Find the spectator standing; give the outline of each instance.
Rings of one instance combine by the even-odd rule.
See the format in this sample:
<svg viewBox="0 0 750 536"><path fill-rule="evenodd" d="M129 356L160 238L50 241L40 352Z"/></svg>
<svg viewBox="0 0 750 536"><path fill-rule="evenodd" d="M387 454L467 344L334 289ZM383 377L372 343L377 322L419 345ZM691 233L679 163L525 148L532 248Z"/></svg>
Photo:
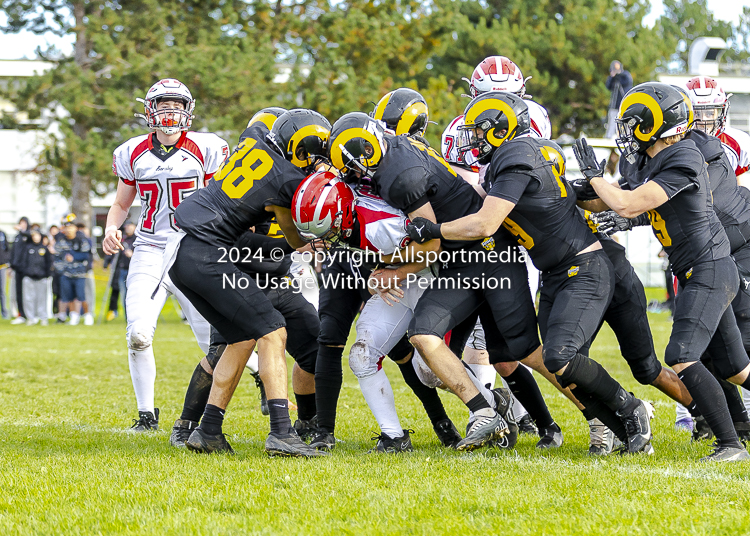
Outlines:
<svg viewBox="0 0 750 536"><path fill-rule="evenodd" d="M624 69L620 61L615 60L610 63L610 73L605 85L611 92L611 98L608 111L607 128L605 137L610 138L615 138L617 134L615 119L617 118L620 105L624 96L633 86L633 79L630 73Z"/></svg>
<svg viewBox="0 0 750 536"><path fill-rule="evenodd" d="M92 316L96 301L96 294L94 273L93 270L96 251L93 239L91 238L90 231L84 223L78 222L76 225L79 233L82 233L88 241L90 249L88 269L86 275L86 285L85 287L86 301L90 306L92 310Z"/></svg>
<svg viewBox="0 0 750 536"><path fill-rule="evenodd" d="M29 219L23 216L15 227L18 232L14 240L10 263L14 273L14 284L16 306L19 314L11 323L14 324L26 323L26 316L23 307L23 294L22 287L23 273L22 262L24 250L23 247L29 238L28 229L29 231Z"/></svg>
<svg viewBox="0 0 750 536"><path fill-rule="evenodd" d="M42 242L42 236L38 228L30 232L30 239L23 245L24 253L22 262L24 277L22 282L24 307L27 318L27 325L34 325L40 322L44 326L48 325L48 306L49 280L53 267L53 258L47 247Z"/></svg>
<svg viewBox="0 0 750 536"><path fill-rule="evenodd" d="M53 314L58 315L59 313L60 287L58 270L53 270L51 281L52 293L52 304ZM56 241L56 238L60 231L58 225L50 225L47 236L50 242L48 248L51 254L56 255L55 245ZM60 318L58 316L58 322L61 322ZM64 321L63 317L62 321Z"/></svg>
<svg viewBox="0 0 750 536"><path fill-rule="evenodd" d="M122 229L123 235L121 242L123 249L119 254L112 285L114 297L116 288L120 297L122 297L122 302L126 320L127 320L126 298L127 292L127 278L129 271L130 262L134 251L135 233L136 227L134 223L129 221L124 224ZM117 299L113 300L110 305L110 314L107 315L107 320L111 320L117 315ZM104 262L106 267L107 261Z"/></svg>
<svg viewBox="0 0 750 536"><path fill-rule="evenodd" d="M67 222L63 231L58 237L56 243L57 259L55 265L56 270L60 273L60 290L61 294L60 313L69 312L71 326L79 323L81 313L84 313L84 325L93 325L94 320L85 296L86 277L90 260L90 242L83 233L79 232L74 222Z"/></svg>
<svg viewBox="0 0 750 536"><path fill-rule="evenodd" d="M11 254L10 246L8 242L6 234L0 230L0 312L3 319L9 319L10 317L9 302L6 306L6 277L9 266L10 266Z"/></svg>

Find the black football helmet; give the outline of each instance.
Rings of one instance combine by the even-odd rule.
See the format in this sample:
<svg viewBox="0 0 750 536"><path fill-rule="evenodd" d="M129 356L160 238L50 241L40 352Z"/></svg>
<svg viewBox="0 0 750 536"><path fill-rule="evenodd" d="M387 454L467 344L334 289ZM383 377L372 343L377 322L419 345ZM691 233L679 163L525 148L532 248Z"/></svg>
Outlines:
<svg viewBox="0 0 750 536"><path fill-rule="evenodd" d="M467 133L468 144L460 147L459 152L463 153L477 149L477 161L481 164L486 164L490 162L494 150L505 142L528 133L530 129L530 119L527 105L521 97L512 93L497 91L490 91L474 98L467 106L464 112L465 119L464 125L458 128Z"/></svg>
<svg viewBox="0 0 750 536"><path fill-rule="evenodd" d="M353 181L352 172L359 172L363 177L372 178L385 153L384 128L380 122L364 113L358 112L352 112L345 115L335 122L332 128L329 149L329 155L331 164L341 171L347 181Z"/></svg>
<svg viewBox="0 0 750 536"><path fill-rule="evenodd" d="M329 121L319 113L309 109L293 109L282 114L274 123L271 131L268 135L268 139L286 159L307 173L314 171L315 166L326 158L331 128Z"/></svg>
<svg viewBox="0 0 750 536"><path fill-rule="evenodd" d="M425 100L419 92L408 88L400 88L388 93L380 99L371 115L375 119L383 121L388 129L392 130L397 135L412 135L423 136L427 127L429 116L428 108Z"/></svg>
<svg viewBox="0 0 750 536"><path fill-rule="evenodd" d="M277 119L287 111L286 109L279 107L268 107L262 109L253 115L253 116L248 123L246 128L248 128L256 122L261 122L267 126L269 130L272 129L273 125Z"/></svg>
<svg viewBox="0 0 750 536"><path fill-rule="evenodd" d="M637 154L643 154L660 139L686 132L692 127L694 118L692 104L686 92L674 86L656 82L647 82L634 87L623 97L616 122L618 131L617 145L623 157L631 164L635 162Z"/></svg>

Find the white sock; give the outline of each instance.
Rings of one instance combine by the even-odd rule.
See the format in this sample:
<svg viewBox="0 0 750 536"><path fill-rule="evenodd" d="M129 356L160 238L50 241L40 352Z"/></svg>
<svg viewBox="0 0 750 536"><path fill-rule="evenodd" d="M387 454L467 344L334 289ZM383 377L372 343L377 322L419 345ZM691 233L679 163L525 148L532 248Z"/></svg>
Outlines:
<svg viewBox="0 0 750 536"><path fill-rule="evenodd" d="M358 378L361 390L370 409L375 417L382 432L392 439L403 436L403 431L396 411L394 395L389 381L383 369L380 369L376 374L362 378Z"/></svg>
<svg viewBox="0 0 750 536"><path fill-rule="evenodd" d="M683 419L688 419L692 418L689 412L686 407L679 403L676 403L676 420L675 422L679 421Z"/></svg>
<svg viewBox="0 0 750 536"><path fill-rule="evenodd" d="M494 388L495 384L496 371L492 365L470 364L466 364L467 367L469 367L481 383L489 388L490 390Z"/></svg>
<svg viewBox="0 0 750 536"><path fill-rule="evenodd" d="M515 420L518 421L528 414L527 410L523 406L513 394L512 396L513 400L512 409L512 413ZM510 389L506 381L501 376L501 380L504 387L510 391Z"/></svg>
<svg viewBox="0 0 750 536"><path fill-rule="evenodd" d="M245 367L249 369L251 373L257 373L259 369L258 362L258 355L256 351L253 351Z"/></svg>
<svg viewBox="0 0 750 536"><path fill-rule="evenodd" d="M494 396L490 391L477 377L473 372L473 370L469 368L471 365L464 364L465 367L467 367L467 374L470 379L475 386L487 401L491 408L495 408L496 404Z"/></svg>
<svg viewBox="0 0 750 536"><path fill-rule="evenodd" d="M156 374L155 360L152 346L144 350L129 350L128 354L130 371L137 402L138 411L149 412L154 413L154 389Z"/></svg>

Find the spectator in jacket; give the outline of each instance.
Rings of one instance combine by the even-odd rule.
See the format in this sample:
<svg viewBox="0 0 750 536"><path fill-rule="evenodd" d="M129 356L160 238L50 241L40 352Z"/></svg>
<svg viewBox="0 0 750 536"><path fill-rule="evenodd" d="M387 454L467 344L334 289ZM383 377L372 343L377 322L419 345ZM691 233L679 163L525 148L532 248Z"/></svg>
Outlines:
<svg viewBox="0 0 750 536"><path fill-rule="evenodd" d="M14 285L16 305L19 315L10 323L15 324L26 323L26 316L23 307L23 294L22 287L23 273L22 269L23 249L23 245L29 240L29 219L23 216L15 227L18 232L14 240L10 264L14 272Z"/></svg>
<svg viewBox="0 0 750 536"><path fill-rule="evenodd" d="M55 263L55 268L60 274L60 289L61 295L60 314L69 311L70 315L70 325L75 325L79 323L81 312L84 316L84 325L94 325L93 315L89 310L89 305L86 300L85 293L86 278L90 261L91 246L89 241L83 233L79 232L74 222L67 222L63 232L59 234L56 243L57 259Z"/></svg>
<svg viewBox="0 0 750 536"><path fill-rule="evenodd" d="M607 129L605 137L610 138L615 138L617 134L615 119L617 118L621 102L624 96L633 86L633 79L630 73L624 69L620 61L615 60L610 63L610 71L609 76L605 84L607 89L611 91L611 98L608 113L608 118Z"/></svg>
<svg viewBox="0 0 750 536"><path fill-rule="evenodd" d="M22 263L24 276L23 281L23 290L24 310L27 316L27 325L34 325L40 322L46 326L48 322L48 296L50 288L50 278L53 267L53 258L47 247L42 242L42 236L37 228L30 233L30 240L24 244L24 253Z"/></svg>
<svg viewBox="0 0 750 536"><path fill-rule="evenodd" d="M11 249L6 234L0 230L0 312L3 319L9 319L10 317L9 302L6 306L6 277L8 269L10 265L11 257Z"/></svg>
<svg viewBox="0 0 750 536"><path fill-rule="evenodd" d="M112 284L112 292L113 300L110 304L110 310L107 316L108 321L113 319L117 314L117 300L114 296L118 295L122 297L122 302L125 313L127 319L126 299L127 291L126 283L129 270L130 261L134 251L135 233L136 225L128 220L122 227L123 237L121 241L124 249L120 251L117 257L117 264ZM109 256L105 261L105 267L111 262L114 256Z"/></svg>

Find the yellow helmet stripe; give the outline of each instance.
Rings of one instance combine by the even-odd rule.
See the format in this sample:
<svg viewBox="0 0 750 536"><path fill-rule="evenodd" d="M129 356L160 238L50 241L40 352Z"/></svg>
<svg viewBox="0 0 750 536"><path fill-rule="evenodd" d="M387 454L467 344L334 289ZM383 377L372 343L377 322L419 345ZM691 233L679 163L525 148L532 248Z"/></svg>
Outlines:
<svg viewBox="0 0 750 536"><path fill-rule="evenodd" d="M291 153L292 157L291 162L298 167L307 167L310 163L309 158L302 160L299 159L296 154L296 150L300 142L305 138L309 136L315 136L325 141L330 137L330 131L323 126L314 124L302 127L291 137L287 151Z"/></svg>
<svg viewBox="0 0 750 536"><path fill-rule="evenodd" d="M687 106L689 111L688 122L688 126L692 125L694 121L694 112L691 100L689 98L685 93L682 93L683 99Z"/></svg>
<svg viewBox="0 0 750 536"><path fill-rule="evenodd" d="M373 118L377 120L382 120L384 113L388 103L394 92L392 91L381 98L376 107Z"/></svg>
<svg viewBox="0 0 750 536"><path fill-rule="evenodd" d="M663 112L657 101L651 96L645 93L637 92L623 98L619 112L619 118L623 118L623 114L632 104L641 104L647 107L651 112L654 118L654 124L652 130L647 133L642 131L640 125L634 130L634 134L640 141L648 141L663 124Z"/></svg>
<svg viewBox="0 0 750 536"><path fill-rule="evenodd" d="M396 133L397 135L408 134L416 119L422 114L428 114L428 110L426 104L421 102L415 102L405 110L397 126Z"/></svg>
<svg viewBox="0 0 750 536"><path fill-rule="evenodd" d="M487 140L494 146L498 146L502 144L515 129L518 123L516 115L510 106L500 99L484 99L477 102L467 113L465 119L465 124L470 125L474 124L478 116L483 112L489 110L500 110L507 116L509 125L506 135L502 138L498 138L493 132L487 134Z"/></svg>
<svg viewBox="0 0 750 536"><path fill-rule="evenodd" d="M358 137L367 140L373 146L374 152L371 158L366 160L365 163L368 167L377 164L381 160L382 152L380 145L377 138L372 132L360 127L356 127L345 130L331 142L330 154L332 164L338 169L343 171L347 168L343 161L343 154L341 147L351 140Z"/></svg>
<svg viewBox="0 0 750 536"><path fill-rule="evenodd" d="M261 122L265 125L270 129L272 128L277 118L276 116L270 113L266 112L259 112L253 116L248 124L248 127L257 122Z"/></svg>

